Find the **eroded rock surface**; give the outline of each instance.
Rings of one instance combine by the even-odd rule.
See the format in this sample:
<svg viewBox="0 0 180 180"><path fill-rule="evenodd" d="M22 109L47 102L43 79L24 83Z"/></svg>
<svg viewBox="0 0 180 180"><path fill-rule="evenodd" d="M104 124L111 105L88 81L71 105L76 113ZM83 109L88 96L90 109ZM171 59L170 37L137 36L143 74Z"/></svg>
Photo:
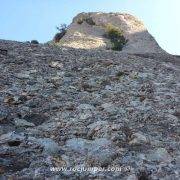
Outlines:
<svg viewBox="0 0 180 180"><path fill-rule="evenodd" d="M73 21L68 28L66 33L63 37L58 44L61 46L77 48L84 49L105 49L110 48L111 44L108 39L104 36L106 32L106 27L108 24L116 27L124 32L123 34L128 41L124 48L122 50L123 52L134 53L165 53L165 51L161 49L155 40L148 31L143 24L139 19L129 14L124 13L112 13L94 12L92 13L81 13L76 16Z"/></svg>
<svg viewBox="0 0 180 180"><path fill-rule="evenodd" d="M143 179L179 179L179 165L180 153L179 149L180 93L180 62L178 58L165 54L132 54L102 50L83 50L38 44L24 43L0 40L0 49L6 49L8 54L0 54L0 154L0 168L1 178L20 179L42 179L46 178L55 179ZM77 167L107 167L122 167L122 171L93 172L89 171L77 172L67 171L51 172L51 167L66 167L70 168Z"/></svg>

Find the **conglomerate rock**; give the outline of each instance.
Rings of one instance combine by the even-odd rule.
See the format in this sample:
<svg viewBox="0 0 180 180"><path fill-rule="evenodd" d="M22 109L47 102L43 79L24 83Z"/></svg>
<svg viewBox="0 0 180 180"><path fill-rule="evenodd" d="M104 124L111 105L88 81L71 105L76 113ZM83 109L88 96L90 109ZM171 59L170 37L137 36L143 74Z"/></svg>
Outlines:
<svg viewBox="0 0 180 180"><path fill-rule="evenodd" d="M93 12L88 13L81 13L76 16L68 27L66 34L62 38L57 44L61 46L70 47L80 49L78 48L85 49L106 49L111 47L111 44L108 39L104 36L106 32L106 26L109 25L117 28L122 31L124 36L128 42L123 48L122 51L128 53L165 53L165 51L160 47L156 41L148 31L141 21L136 17L126 13L113 13Z"/></svg>
<svg viewBox="0 0 180 180"><path fill-rule="evenodd" d="M122 52L116 52L108 50L89 50L66 48L39 44L23 43L1 40L0 49L6 50L8 54L0 53L0 167L1 179L46 179L119 179L179 179L180 153L179 149L180 93L180 60L176 57L166 54L133 54ZM86 168L93 167L104 167L106 171L77 171L77 169L82 167ZM67 168L77 168L75 171L55 171L60 167ZM120 167L122 171L107 171L107 168Z"/></svg>

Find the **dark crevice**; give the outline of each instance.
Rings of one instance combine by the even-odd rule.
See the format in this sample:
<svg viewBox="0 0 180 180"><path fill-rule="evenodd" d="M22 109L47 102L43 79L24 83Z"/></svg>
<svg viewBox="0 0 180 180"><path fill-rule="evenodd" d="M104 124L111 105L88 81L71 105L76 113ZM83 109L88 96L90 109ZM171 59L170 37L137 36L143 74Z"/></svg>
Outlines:
<svg viewBox="0 0 180 180"><path fill-rule="evenodd" d="M21 141L16 140L14 141L9 141L8 144L10 146L19 146L21 143Z"/></svg>

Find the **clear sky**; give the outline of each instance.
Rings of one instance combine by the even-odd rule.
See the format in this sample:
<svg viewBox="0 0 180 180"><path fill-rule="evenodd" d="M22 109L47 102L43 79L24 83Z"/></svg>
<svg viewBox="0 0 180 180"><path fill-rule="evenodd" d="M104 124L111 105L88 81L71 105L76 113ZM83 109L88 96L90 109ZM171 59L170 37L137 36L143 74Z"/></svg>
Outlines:
<svg viewBox="0 0 180 180"><path fill-rule="evenodd" d="M170 53L175 54L180 54L180 0L0 0L0 39L5 39L21 41L26 41L36 39L40 42L45 42L51 40L54 35L56 31L55 27L60 24L63 23L69 24L72 20L75 15L81 12L93 12L97 11L110 12L126 12L136 16L140 18L144 23L150 32L156 39L161 46L163 48Z"/></svg>

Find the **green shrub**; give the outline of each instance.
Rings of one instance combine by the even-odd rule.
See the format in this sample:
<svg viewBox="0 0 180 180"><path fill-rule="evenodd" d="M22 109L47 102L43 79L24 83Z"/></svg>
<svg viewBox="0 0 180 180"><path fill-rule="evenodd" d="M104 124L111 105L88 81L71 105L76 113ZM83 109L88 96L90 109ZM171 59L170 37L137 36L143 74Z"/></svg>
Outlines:
<svg viewBox="0 0 180 180"><path fill-rule="evenodd" d="M31 40L31 44L38 44L40 43L36 40Z"/></svg>
<svg viewBox="0 0 180 180"><path fill-rule="evenodd" d="M123 31L112 25L107 25L106 28L106 32L105 37L109 39L110 39L110 40L112 44L112 50L121 51L123 47L124 47L127 42L126 38L123 35Z"/></svg>
<svg viewBox="0 0 180 180"><path fill-rule="evenodd" d="M81 18L80 17L77 21L77 22L80 26L83 22L83 19Z"/></svg>
<svg viewBox="0 0 180 180"><path fill-rule="evenodd" d="M79 18L77 21L78 24L83 24L81 23L86 22L88 24L93 26L94 24L95 26L95 23L92 18L93 17L82 17L84 18Z"/></svg>
<svg viewBox="0 0 180 180"><path fill-rule="evenodd" d="M88 24L93 26L94 24L95 26L95 23L92 18L93 17L89 17L85 19L85 22Z"/></svg>
<svg viewBox="0 0 180 180"><path fill-rule="evenodd" d="M59 31L59 32L55 34L54 39L55 43L59 42L66 33L67 31L67 25L66 24L62 24L58 27L55 28Z"/></svg>

